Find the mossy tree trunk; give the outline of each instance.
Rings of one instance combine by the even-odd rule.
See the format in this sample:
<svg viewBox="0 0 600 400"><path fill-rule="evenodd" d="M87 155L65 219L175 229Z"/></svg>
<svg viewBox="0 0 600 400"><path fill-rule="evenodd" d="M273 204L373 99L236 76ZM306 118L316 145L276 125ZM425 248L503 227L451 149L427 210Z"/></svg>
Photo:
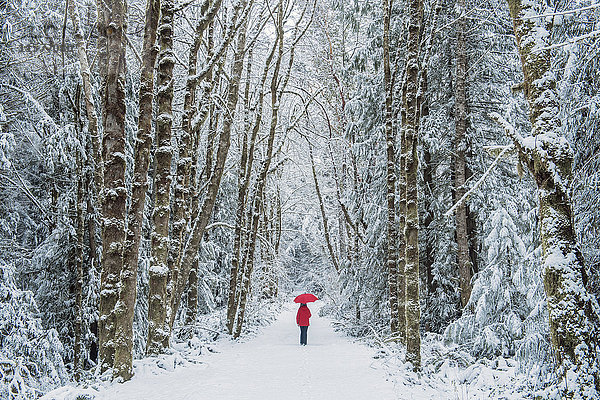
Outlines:
<svg viewBox="0 0 600 400"><path fill-rule="evenodd" d="M115 330L115 308L118 298L118 293L123 262L123 246L125 237L126 200L125 171L126 167L125 152L125 104L126 38L126 3L122 0L102 1L100 12L106 20L105 30L106 36L99 41L99 52L106 55L106 62L101 64L100 73L104 72L104 87L102 91L103 101L103 138L102 142L103 178L104 183L102 201L102 264L99 313L99 354L102 372L113 366L115 346L114 338Z"/></svg>
<svg viewBox="0 0 600 400"><path fill-rule="evenodd" d="M524 93L529 105L529 118L532 125L531 136L523 138L497 114L492 116L503 124L519 151L520 161L527 165L538 187L540 233L543 252L544 284L547 299L551 340L559 373L565 385L562 395L566 398L596 398L600 389L598 350L598 305L595 299L586 289L586 278L582 257L576 243L570 193L572 174L573 152L565 137L561 133L556 77L551 69L551 54L548 48L551 27L533 15L543 14L545 4L508 0L524 76ZM576 384L572 384L574 376Z"/></svg>
<svg viewBox="0 0 600 400"><path fill-rule="evenodd" d="M167 317L167 282L169 274L168 264L169 240L170 203L171 195L171 165L173 150L171 143L173 117L172 104L174 84L173 71L175 60L173 50L173 21L175 4L173 0L161 0L160 12L161 16L158 31L158 40L160 47L158 58L157 84L158 90L157 94L158 112L156 123L156 140L155 161L153 225L151 240L151 251L152 259L149 271L148 317L148 333L146 354L150 355L163 353L168 345L170 330L166 323Z"/></svg>
<svg viewBox="0 0 600 400"><path fill-rule="evenodd" d="M406 208L406 217L404 233L406 242L405 254L406 306L406 327L407 361L412 363L415 370L420 368L421 361L420 350L420 333L419 266L419 253L418 234L419 230L417 177L418 173L418 155L417 151L420 113L419 104L419 52L423 19L423 5L422 0L410 0L408 4L409 16L405 79L403 85L404 114L402 119L405 144Z"/></svg>
<svg viewBox="0 0 600 400"><path fill-rule="evenodd" d="M384 115L387 165L386 170L387 186L387 229L385 253L390 309L390 324L391 334L395 336L399 330L399 326L404 326L404 321L399 322L398 299L398 232L396 218L396 154L396 137L393 125L393 95L394 91L390 63L390 25L392 4L392 0L383 0L384 15L383 32L383 57L385 102Z"/></svg>
<svg viewBox="0 0 600 400"><path fill-rule="evenodd" d="M127 216L127 222L126 245L124 249L124 264L121 276L121 285L119 295L119 316L116 322L115 356L113 376L127 380L131 378L133 374L132 366L133 356L133 323L137 289L137 273L146 194L148 186L148 173L150 158L150 150L152 143L152 116L154 93L154 72L157 54L156 38L160 7L160 0L148 0L146 8L139 95L138 116L138 127L134 153L134 167L131 194L131 201Z"/></svg>

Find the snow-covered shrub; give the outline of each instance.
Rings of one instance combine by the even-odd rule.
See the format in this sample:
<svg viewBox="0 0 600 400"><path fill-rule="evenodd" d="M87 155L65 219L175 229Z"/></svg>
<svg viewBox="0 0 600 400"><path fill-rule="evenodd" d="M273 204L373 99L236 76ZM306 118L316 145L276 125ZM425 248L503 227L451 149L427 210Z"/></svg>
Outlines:
<svg viewBox="0 0 600 400"><path fill-rule="evenodd" d="M63 349L56 330L52 329L48 330L44 329L38 316L39 312L32 292L20 290L14 283L12 267L0 265L0 398L7 399L30 399L65 382L67 378L67 373L61 355Z"/></svg>

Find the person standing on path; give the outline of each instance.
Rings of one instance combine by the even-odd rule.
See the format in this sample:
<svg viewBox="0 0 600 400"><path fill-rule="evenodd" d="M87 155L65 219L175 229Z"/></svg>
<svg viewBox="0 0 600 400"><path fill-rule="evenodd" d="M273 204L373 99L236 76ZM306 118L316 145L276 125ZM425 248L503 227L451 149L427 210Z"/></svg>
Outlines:
<svg viewBox="0 0 600 400"><path fill-rule="evenodd" d="M305 303L301 303L297 313L297 317L296 318L297 324L300 328L300 345L307 345L307 332L309 324L309 320L311 316L311 312Z"/></svg>

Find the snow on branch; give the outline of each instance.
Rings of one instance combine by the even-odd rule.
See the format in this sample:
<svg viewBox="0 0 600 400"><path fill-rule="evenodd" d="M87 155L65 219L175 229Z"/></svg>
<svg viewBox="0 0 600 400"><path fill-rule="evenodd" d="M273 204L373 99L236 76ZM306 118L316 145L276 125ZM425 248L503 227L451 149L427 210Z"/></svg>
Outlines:
<svg viewBox="0 0 600 400"><path fill-rule="evenodd" d="M549 50L573 44L582 40L596 36L600 36L600 30L596 30L586 34L568 39L564 42L548 46L541 49L539 50Z"/></svg>
<svg viewBox="0 0 600 400"><path fill-rule="evenodd" d="M516 130L506 119L496 112L489 113L489 117L503 127L508 137L514 142L518 149L521 149L523 146L524 139Z"/></svg>
<svg viewBox="0 0 600 400"><path fill-rule="evenodd" d="M474 185L443 215L446 217L450 217L456 210L459 206L463 204L474 191L484 182L487 177L496 166L499 162L501 158L503 158L506 153L515 148L513 145L503 146L503 149L498 155L490 166L486 171Z"/></svg>
<svg viewBox="0 0 600 400"><path fill-rule="evenodd" d="M524 16L521 18L526 19L542 18L562 15L572 14L600 7L600 3L596 3L598 4L593 4L589 6L579 8L575 9L557 12L543 14L527 16Z"/></svg>
<svg viewBox="0 0 600 400"><path fill-rule="evenodd" d="M233 230L236 228L234 225L224 222L215 222L206 226L205 230L207 231L213 229L221 227L222 228L227 228ZM260 234L257 233L257 238L264 244L273 251L275 250L273 246L270 242L268 242L270 241ZM248 231L246 228L242 227L242 231Z"/></svg>

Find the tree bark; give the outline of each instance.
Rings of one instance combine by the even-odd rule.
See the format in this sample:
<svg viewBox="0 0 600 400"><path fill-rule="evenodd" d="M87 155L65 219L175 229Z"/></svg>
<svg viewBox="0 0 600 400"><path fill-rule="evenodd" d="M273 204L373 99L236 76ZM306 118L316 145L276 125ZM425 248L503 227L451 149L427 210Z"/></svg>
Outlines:
<svg viewBox="0 0 600 400"><path fill-rule="evenodd" d="M236 223L234 235L234 254L230 274L230 286L228 298L227 321L227 327L229 334L233 334L233 329L239 305L239 288L243 272L242 257L242 247L244 243L242 230L246 220L245 216L246 204L252 173L257 135L260 129L262 120L264 100L264 87L268 74L269 68L277 46L277 41L274 41L273 46L267 57L258 90L257 108L254 122L248 143L243 142L238 191L238 195L236 217ZM252 65L248 64L248 79L251 66ZM252 52L249 52L249 63L251 60ZM246 90L248 90L250 81L248 80ZM243 139L246 140L247 136Z"/></svg>
<svg viewBox="0 0 600 400"><path fill-rule="evenodd" d="M115 358L113 376L128 380L132 377L133 345L133 324L137 290L137 277L139 254L146 196L148 185L148 173L150 158L150 150L152 143L152 127L154 88L154 71L158 49L156 41L160 7L160 0L148 0L146 8L139 95L138 118L138 127L134 153L134 167L131 197L131 201L127 216L127 222L126 245L124 249L124 264L121 276L121 287L119 295L119 310L120 316L117 321Z"/></svg>
<svg viewBox="0 0 600 400"><path fill-rule="evenodd" d="M195 324L197 318L198 308L198 258L196 258L193 263L192 268L190 269L188 286L187 297L187 307L186 314L185 325L191 325Z"/></svg>
<svg viewBox="0 0 600 400"><path fill-rule="evenodd" d="M238 178L238 196L236 214L236 223L234 233L234 248L231 263L227 310L227 320L226 325L230 336L233 332L233 327L237 310L237 291L240 260L240 254L242 243L242 228L245 222L244 213L247 194L252 169L255 141L262 116L262 101L256 118L260 123L252 131L252 135L249 141L248 133L249 123L246 115L241 152L240 166ZM250 76L252 52L250 48L246 77L247 79L245 91L246 114L248 105L250 81ZM259 97L260 102L264 94L262 86Z"/></svg>
<svg viewBox="0 0 600 400"><path fill-rule="evenodd" d="M423 265L425 269L426 282L426 288L427 300L435 291L433 272L434 255L434 242L430 239L426 239L425 245ZM428 198L432 200L434 195L431 189L434 186L433 171L431 160L431 153L428 148L424 148L423 160L425 164L423 171L424 186L428 192ZM427 211L427 214L423 222L423 228L432 233L425 236L434 236L434 227L430 227L430 226L434 219L432 206L433 201L426 203L425 207ZM432 330L426 327L426 330Z"/></svg>
<svg viewBox="0 0 600 400"><path fill-rule="evenodd" d="M69 12L73 24L75 43L76 41L78 59L80 66L80 71L82 78L84 94L86 113L88 121L88 134L91 138L92 150L92 158L94 161L94 178L95 190L94 197L96 198L103 185L102 180L102 160L101 147L99 138L98 121L92 90L91 73L86 51L86 45L81 27L81 23L76 0L68 1Z"/></svg>
<svg viewBox="0 0 600 400"><path fill-rule="evenodd" d="M190 49L188 60L188 74L185 91L181 133L178 139L178 155L175 180L173 208L173 220L171 237L170 254L168 259L170 275L167 287L169 310L173 310L173 291L178 276L183 254L185 234L190 220L191 210L188 205L191 192L195 183L195 169L192 169L193 156L195 148L194 128L192 120L196 103L196 93L199 80L196 76L197 72L198 53L206 30L211 23L220 7L221 0L217 0L212 5L210 0L204 0L200 10L202 17L198 22L194 36L194 41ZM212 43L208 43L208 58L212 57ZM206 78L210 83L213 75L209 72Z"/></svg>
<svg viewBox="0 0 600 400"><path fill-rule="evenodd" d="M247 299L249 295L251 278L254 262L254 256L258 226L261 210L263 206L262 200L272 156L278 117L280 95L279 90L279 74L283 53L283 0L279 0L277 15L277 24L276 28L277 36L278 51L270 86L271 92L271 120L265 158L257 180L256 187L250 213L250 236L247 244L248 248L246 258L246 266L240 286L239 307L237 317L237 322L234 334L234 338L240 337L244 320ZM292 57L293 51L290 56Z"/></svg>
<svg viewBox="0 0 600 400"><path fill-rule="evenodd" d="M218 192L226 160L230 145L231 129L231 123L228 127L224 122L223 127L220 134L214 168L208 182L207 192L197 216L195 216L183 256L177 280L174 284L172 303L171 317L169 323L171 329L173 326L174 322L181 299L182 294L188 282L190 270L198 251L199 245L213 210ZM245 0L241 0L234 5L233 15L230 26L232 34L235 30L236 23L240 10L246 6ZM237 80L235 97L231 92L228 96L228 106L230 106L229 99L237 101L237 88L239 88L239 77ZM232 112L226 114L230 119L235 109L235 105L231 108L227 108ZM249 10L247 8L242 18L247 18ZM230 38L224 38L224 44L229 43ZM194 209L191 214L194 215Z"/></svg>
<svg viewBox="0 0 600 400"><path fill-rule="evenodd" d="M102 13L108 13L108 23L106 27L106 49L99 49L106 54L105 87L103 94L103 104L104 108L103 123L102 158L104 162L102 209L102 265L99 312L99 353L102 371L112 367L114 359L115 308L118 298L118 292L123 264L123 247L125 236L126 201L127 193L125 182L125 80L126 60L125 55L126 5L123 0L109 0L102 3Z"/></svg>
<svg viewBox="0 0 600 400"><path fill-rule="evenodd" d="M80 151L76 151L76 169L74 179L76 179L76 188L75 213L72 217L72 223L75 229L75 269L74 273L75 281L75 302L74 311L75 315L74 328L73 374L74 379L76 382L80 380L83 367L84 354L82 337L83 333L83 275L84 253L85 218L84 207L86 201L84 191L87 178L83 172L84 165ZM76 88L75 97L73 104L74 118L74 124L77 137L82 149L85 148L85 139L82 134L80 123L80 106L81 88L79 83Z"/></svg>
<svg viewBox="0 0 600 400"><path fill-rule="evenodd" d="M167 284L169 272L168 264L169 242L169 227L170 211L171 175L170 171L173 151L171 144L171 130L173 121L172 106L174 81L173 74L174 59L173 46L173 20L175 4L173 0L161 0L160 15L160 25L158 29L158 39L160 46L158 58L157 94L158 114L156 121L155 177L154 182L155 201L153 215L154 226L151 238L151 245L152 261L149 269L148 322L149 326L146 351L147 355L161 354L168 346L170 334L169 324L167 324L168 308Z"/></svg>
<svg viewBox="0 0 600 400"><path fill-rule="evenodd" d="M397 290L398 295L398 314L399 328L398 332L399 341L406 345L407 335L406 304L406 235L405 231L406 225L407 200L406 185L406 155L407 151L406 144L406 137L402 128L400 135L400 144L399 171L400 171L397 188L399 197L398 212L398 228L399 232L397 241L398 263ZM402 125L405 126L404 118L404 114L402 120Z"/></svg>
<svg viewBox="0 0 600 400"><path fill-rule="evenodd" d="M582 256L577 246L573 223L572 205L569 190L572 179L573 151L560 131L558 95L555 76L551 69L551 54L548 48L550 34L539 18L530 18L545 11L544 5L516 0L508 0L524 76L524 92L529 105L529 116L532 126L531 137L523 138L513 129L506 129L519 151L520 159L528 166L538 187L540 233L543 252L544 282L549 314L550 334L559 374L566 382L568 374L573 376L576 384L567 386L562 394L566 398L594 398L600 390L598 347L599 310L597 300L586 290L586 279Z"/></svg>
<svg viewBox="0 0 600 400"><path fill-rule="evenodd" d="M407 361L412 363L414 370L420 369L420 334L419 267L419 252L418 233L419 229L418 206L418 189L417 185L418 173L418 155L417 151L419 127L419 50L423 10L422 0L409 0L409 19L405 77L403 98L405 114L403 120L403 128L406 144L406 163L405 167L406 179L406 216L405 237L406 241L405 262L406 296L406 307Z"/></svg>
<svg viewBox="0 0 600 400"><path fill-rule="evenodd" d="M454 184L456 200L460 199L465 195L466 169L466 142L467 120L466 78L467 68L467 59L465 38L466 20L464 16L466 12L465 0L457 0L459 19L457 24L456 59L455 105L455 128L454 157ZM471 285L472 269L469 253L469 240L467 228L467 205L463 202L457 207L455 216L456 230L457 253L456 257L460 282L460 292L461 304L463 308L467 305L472 289Z"/></svg>
<svg viewBox="0 0 600 400"><path fill-rule="evenodd" d="M386 248L385 254L387 270L390 311L390 324L391 334L395 337L399 329L398 300L398 264L397 241L398 235L396 219L396 179L395 132L393 128L393 97L392 76L390 66L390 25L392 0L383 0L384 13L383 36L383 57L385 102L384 125L385 133L387 165L386 169L387 175L387 225Z"/></svg>

